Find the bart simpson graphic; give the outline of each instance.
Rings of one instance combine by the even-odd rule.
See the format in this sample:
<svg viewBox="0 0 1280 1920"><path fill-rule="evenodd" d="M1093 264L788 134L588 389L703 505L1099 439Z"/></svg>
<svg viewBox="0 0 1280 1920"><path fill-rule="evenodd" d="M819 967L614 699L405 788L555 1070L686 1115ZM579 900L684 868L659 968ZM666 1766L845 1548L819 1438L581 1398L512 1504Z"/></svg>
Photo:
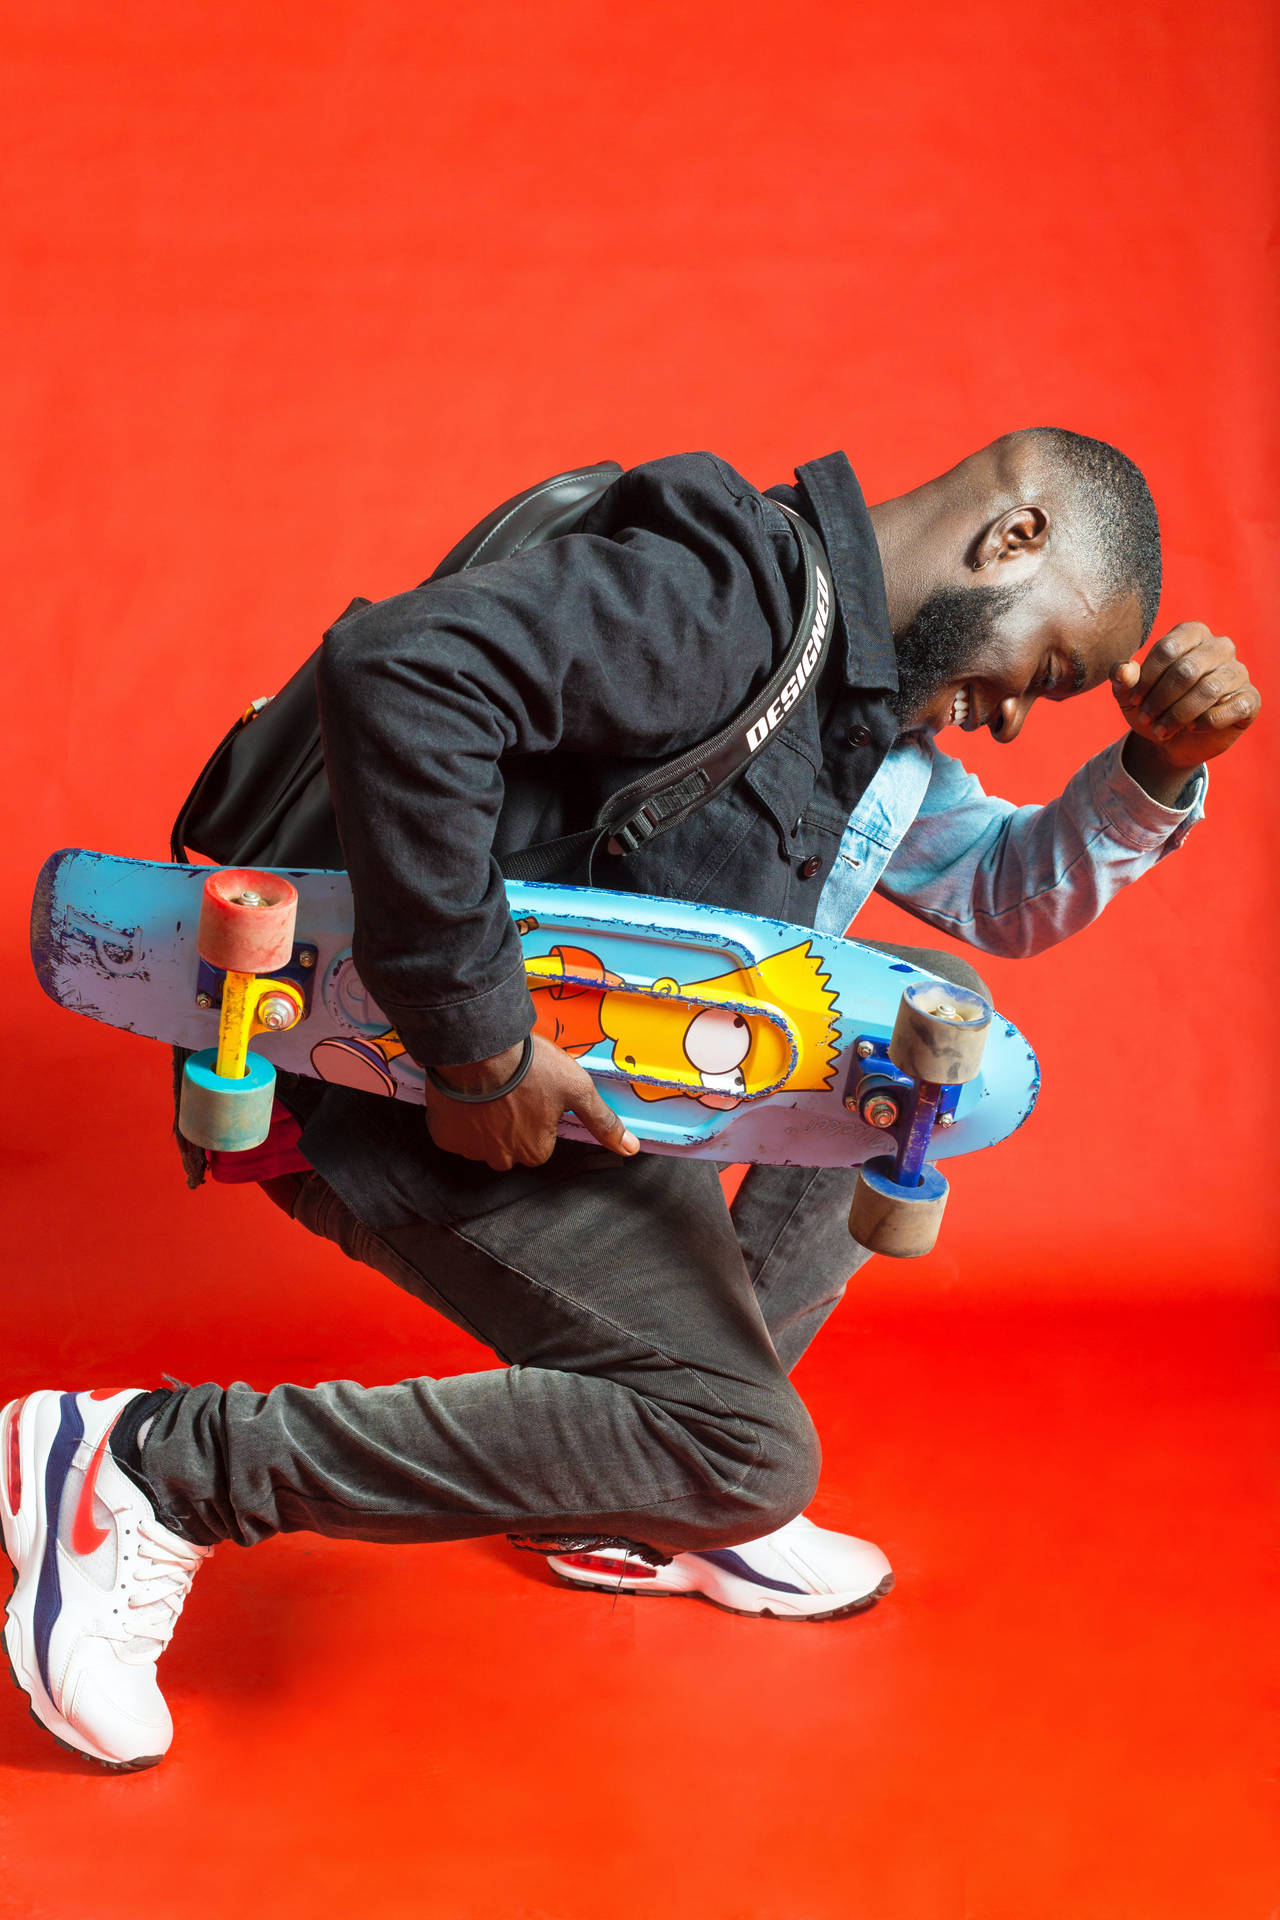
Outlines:
<svg viewBox="0 0 1280 1920"><path fill-rule="evenodd" d="M591 952L563 947L525 962L538 1015L536 1030L574 1054L585 1053L602 1039L612 1040L614 1064L635 1074L630 1084L638 1097L650 1101L686 1097L713 1108L733 1108L750 1098L778 1089L821 1089L831 1084L836 1056L835 998L819 962L807 942L752 966L688 984L661 978L649 990L630 989ZM784 1011L798 1046L780 1025L762 1014L752 1019L749 1003L762 1001ZM736 1004L688 1006L688 997Z"/></svg>
<svg viewBox="0 0 1280 1920"><path fill-rule="evenodd" d="M607 971L596 955L582 949L557 946L536 961L536 971L530 968L529 983L536 1016L534 1030L576 1058L605 1039L598 1012L608 991L624 985L620 977ZM378 1034L328 1036L311 1051L312 1069L324 1081L394 1097L398 1089L391 1065L407 1051L395 1028L390 1027ZM536 922L517 922L520 932L527 932Z"/></svg>
<svg viewBox="0 0 1280 1920"><path fill-rule="evenodd" d="M525 961L535 1013L534 1031L576 1058L611 1040L615 1065L627 1072L633 1092L646 1102L685 1097L711 1108L729 1109L764 1093L785 1089L819 1090L831 1085L837 1053L835 1000L819 960L806 942L751 966L690 983L664 977L645 990L631 987L588 949L558 945ZM406 1052L394 1027L377 1034L334 1036L320 1042L311 1053L313 1068L321 1079L392 1096L398 1091L391 1064ZM762 1012L752 1017L752 1003L762 1002L785 1015L787 1027ZM516 924L523 935L537 927L531 919ZM690 1007L689 998L713 1003Z"/></svg>

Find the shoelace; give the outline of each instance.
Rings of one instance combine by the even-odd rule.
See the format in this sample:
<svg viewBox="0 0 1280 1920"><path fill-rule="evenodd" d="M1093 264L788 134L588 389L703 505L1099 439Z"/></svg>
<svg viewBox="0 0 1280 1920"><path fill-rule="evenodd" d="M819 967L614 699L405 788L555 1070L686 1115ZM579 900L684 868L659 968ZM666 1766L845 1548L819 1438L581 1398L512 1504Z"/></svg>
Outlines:
<svg viewBox="0 0 1280 1920"><path fill-rule="evenodd" d="M121 1654L140 1662L157 1659L169 1642L194 1576L213 1549L184 1541L168 1531L155 1532L142 1520L137 1525L134 1570L131 1584L135 1589L127 1599L128 1617L121 1616L121 1625L131 1644ZM140 1594L135 1590L144 1584L150 1590ZM149 1563L149 1572L141 1563Z"/></svg>

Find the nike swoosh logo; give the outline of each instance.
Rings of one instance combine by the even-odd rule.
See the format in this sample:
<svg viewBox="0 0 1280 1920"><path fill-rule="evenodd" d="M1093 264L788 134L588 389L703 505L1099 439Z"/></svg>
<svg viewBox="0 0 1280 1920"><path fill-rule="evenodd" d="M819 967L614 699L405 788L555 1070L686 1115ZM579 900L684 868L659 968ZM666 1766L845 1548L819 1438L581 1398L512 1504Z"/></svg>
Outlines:
<svg viewBox="0 0 1280 1920"><path fill-rule="evenodd" d="M98 1475L110 1436L115 1424L114 1420L101 1438L93 1454L81 1488L73 1518L70 1537L72 1549L78 1554L89 1556L108 1539L108 1529L99 1526L93 1516L93 1501Z"/></svg>

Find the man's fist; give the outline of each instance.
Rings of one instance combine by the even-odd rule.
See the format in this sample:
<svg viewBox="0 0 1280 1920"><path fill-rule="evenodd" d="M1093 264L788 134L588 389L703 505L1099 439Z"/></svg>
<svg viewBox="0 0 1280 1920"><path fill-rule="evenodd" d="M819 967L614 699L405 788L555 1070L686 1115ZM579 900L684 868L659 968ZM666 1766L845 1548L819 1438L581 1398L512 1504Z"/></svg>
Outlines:
<svg viewBox="0 0 1280 1920"><path fill-rule="evenodd" d="M1182 622L1151 647L1142 663L1130 659L1112 671L1113 692L1130 728L1148 750L1136 757L1142 764L1186 772L1227 750L1256 719L1262 702L1230 639L1212 634L1202 622Z"/></svg>
<svg viewBox="0 0 1280 1920"><path fill-rule="evenodd" d="M545 1163L556 1145L558 1123L566 1112L572 1112L601 1144L625 1157L638 1151L638 1141L600 1097L589 1075L575 1060L543 1038L534 1035L532 1062L526 1075L509 1095L477 1105L454 1101L427 1082L425 1093L429 1131L439 1147L505 1172L517 1164L533 1166ZM463 1092L480 1093L507 1083L519 1064L522 1049L518 1046L501 1055L466 1067L436 1068L439 1077Z"/></svg>

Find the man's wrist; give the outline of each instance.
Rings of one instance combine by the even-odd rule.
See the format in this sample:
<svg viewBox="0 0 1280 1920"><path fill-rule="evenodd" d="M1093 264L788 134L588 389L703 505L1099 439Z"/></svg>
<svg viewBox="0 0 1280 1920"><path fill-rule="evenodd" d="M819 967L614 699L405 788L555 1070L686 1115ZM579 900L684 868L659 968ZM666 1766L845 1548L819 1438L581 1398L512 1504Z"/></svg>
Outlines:
<svg viewBox="0 0 1280 1920"><path fill-rule="evenodd" d="M524 1046L522 1041L498 1054L476 1062L435 1067L433 1071L446 1085L463 1093L483 1093L505 1085L512 1077L521 1062Z"/></svg>
<svg viewBox="0 0 1280 1920"><path fill-rule="evenodd" d="M1159 804L1173 811L1182 810L1188 804L1184 796L1200 774L1201 766L1186 767L1172 764L1164 755L1159 747L1131 730L1124 743L1120 763L1141 788Z"/></svg>

